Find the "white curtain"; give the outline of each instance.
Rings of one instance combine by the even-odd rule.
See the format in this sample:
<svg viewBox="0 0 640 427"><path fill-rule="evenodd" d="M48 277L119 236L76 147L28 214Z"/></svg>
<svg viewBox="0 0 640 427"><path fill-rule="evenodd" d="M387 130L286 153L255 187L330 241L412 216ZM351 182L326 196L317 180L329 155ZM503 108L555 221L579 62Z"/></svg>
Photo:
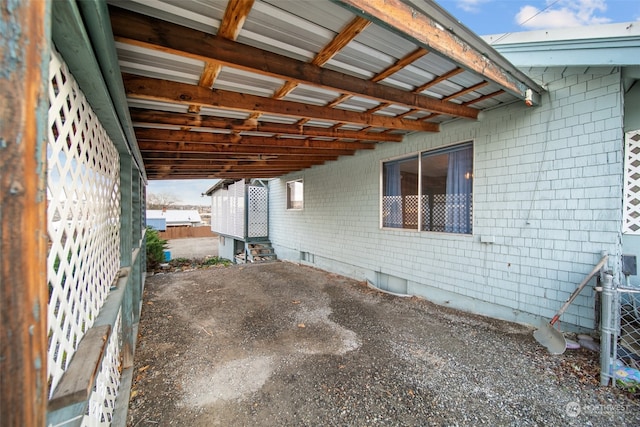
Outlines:
<svg viewBox="0 0 640 427"><path fill-rule="evenodd" d="M384 184L383 207L383 211L385 215L383 219L383 227L399 228L403 228L402 205L401 178L400 169L400 161L389 162L384 164Z"/></svg>
<svg viewBox="0 0 640 427"><path fill-rule="evenodd" d="M472 227L472 223L471 219L473 170L472 171L473 159L473 152L471 147L460 150L454 151L448 154L448 169L446 187L446 220L445 231L456 233L471 233Z"/></svg>

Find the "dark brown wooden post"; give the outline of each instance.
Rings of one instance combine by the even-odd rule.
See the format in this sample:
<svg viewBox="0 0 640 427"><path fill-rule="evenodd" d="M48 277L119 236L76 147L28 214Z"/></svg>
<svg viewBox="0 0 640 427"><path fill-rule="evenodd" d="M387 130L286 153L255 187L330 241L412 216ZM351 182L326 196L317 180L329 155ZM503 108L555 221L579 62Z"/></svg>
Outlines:
<svg viewBox="0 0 640 427"><path fill-rule="evenodd" d="M49 54L50 2L46 0L3 1L0 5L0 115L0 255L1 259L0 284L0 426L44 426L46 417L47 389L47 314L48 292L46 273L47 246L46 236L46 153L48 95L47 89Z"/></svg>

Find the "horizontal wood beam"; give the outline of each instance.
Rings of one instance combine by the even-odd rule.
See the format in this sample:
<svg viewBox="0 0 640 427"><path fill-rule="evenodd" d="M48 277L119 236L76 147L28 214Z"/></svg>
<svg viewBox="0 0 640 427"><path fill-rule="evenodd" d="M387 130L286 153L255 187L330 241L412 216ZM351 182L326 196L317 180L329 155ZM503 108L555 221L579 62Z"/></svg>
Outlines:
<svg viewBox="0 0 640 427"><path fill-rule="evenodd" d="M316 119L385 128L415 131L435 132L439 131L439 125L415 120L399 119L392 117L350 111L290 101L279 100L235 92L219 90L212 90L194 85L127 74L123 74L123 79L127 95L131 98L209 107L252 112L268 113L300 118Z"/></svg>
<svg viewBox="0 0 640 427"><path fill-rule="evenodd" d="M219 153L232 154L236 153L269 156L275 155L302 156L331 155L353 155L356 150L339 149L333 150L309 148L269 147L266 150L264 146L249 146L229 144L184 143L178 142L156 141L139 141L138 144L141 151L148 152L158 151L163 152L172 152L179 153L183 152L214 153Z"/></svg>
<svg viewBox="0 0 640 427"><path fill-rule="evenodd" d="M179 173L172 171L160 172L150 175L150 179L156 180L165 179L233 179L256 178L275 178L302 169L294 169L296 170L258 172L250 171L239 172L229 171L203 171L200 173L195 173L187 172Z"/></svg>
<svg viewBox="0 0 640 427"><path fill-rule="evenodd" d="M330 60L368 26L369 26L371 22L359 16L357 16L346 26L341 31L332 41L322 48L311 62L313 65L322 66Z"/></svg>
<svg viewBox="0 0 640 427"><path fill-rule="evenodd" d="M394 74L428 53L426 49L422 48L418 48L418 49L408 54L391 65L371 79L371 81L376 82L381 81L390 76Z"/></svg>
<svg viewBox="0 0 640 427"><path fill-rule="evenodd" d="M308 161L283 161L279 159L275 160L237 160L233 161L217 160L195 160L197 159L189 160L165 159L159 160L148 160L144 167L150 169L159 169L167 166L200 168L205 167L218 167L222 166L239 167L243 166L268 167L306 167L323 164L324 160Z"/></svg>
<svg viewBox="0 0 640 427"><path fill-rule="evenodd" d="M100 368L111 330L111 325L101 325L89 329L81 340L76 352L68 368L65 372L48 403L48 410L52 411L73 404L88 400Z"/></svg>
<svg viewBox="0 0 640 427"><path fill-rule="evenodd" d="M207 174L221 172L258 172L276 172L285 173L291 171L299 170L306 167L299 167L259 166L245 166L237 167L221 166L202 168L188 168L172 166L163 166L165 167L150 169L150 173L160 173L170 171L177 173L189 173L202 172Z"/></svg>
<svg viewBox="0 0 640 427"><path fill-rule="evenodd" d="M267 152L270 147L289 147L294 148L298 147L311 148L348 150L371 149L375 149L375 143L369 143L332 141L272 137L254 136L243 136L235 134L227 134L176 130L154 129L136 129L136 137L138 141L158 141L221 144L224 145L228 144L239 145L263 146Z"/></svg>
<svg viewBox="0 0 640 427"><path fill-rule="evenodd" d="M458 117L477 118L478 110L468 107L405 91L366 80L249 46L161 20L110 6L112 26L116 40L120 42L200 60L207 62L218 61L224 65L238 69L322 88L364 97L376 100L440 113Z"/></svg>
<svg viewBox="0 0 640 427"><path fill-rule="evenodd" d="M303 135L311 137L325 137L339 139L388 142L400 142L404 139L402 134L385 134L377 132L354 131L295 124L290 125L257 121L252 119L244 120L226 118L189 113L177 113L154 110L147 110L136 108L131 108L131 116L134 124L167 125L174 125L186 127L206 127L216 129L224 129L238 131L262 132L269 134L296 135Z"/></svg>
<svg viewBox="0 0 640 427"><path fill-rule="evenodd" d="M488 85L488 81L483 81L475 85L461 90L457 92L443 98L448 100L450 99L454 99L462 96L466 94L477 90Z"/></svg>
<svg viewBox="0 0 640 427"><path fill-rule="evenodd" d="M169 152L170 153L149 151L144 154L145 164L147 160L154 161L152 160L194 161L222 161L231 163L235 161L263 161L271 159L276 156L262 155L257 155L237 153L233 154L209 153L195 153L185 152L177 153ZM328 161L333 160L337 160L339 156L332 154L324 154L306 157L277 155L277 160L284 162Z"/></svg>

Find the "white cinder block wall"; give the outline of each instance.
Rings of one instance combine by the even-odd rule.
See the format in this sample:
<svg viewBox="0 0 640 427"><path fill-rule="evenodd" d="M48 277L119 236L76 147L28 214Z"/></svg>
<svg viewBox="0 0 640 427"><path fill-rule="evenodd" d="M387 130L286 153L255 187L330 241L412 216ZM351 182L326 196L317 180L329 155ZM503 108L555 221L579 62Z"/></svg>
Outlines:
<svg viewBox="0 0 640 427"><path fill-rule="evenodd" d="M353 156L270 181L270 237L280 258L309 264L381 286L399 282L402 291L457 308L500 318L534 324L539 316L550 319L578 284L600 259L603 249L614 255L608 266L617 271L621 240L623 163L622 100L620 74L617 70L558 69L545 72L531 68L528 73L549 88L540 107L529 108L519 103L486 112L479 122L458 121L441 127L441 133L408 135L403 143L386 143L371 151L361 151ZM473 235L380 229L380 170L381 160L470 140L474 142L474 204ZM595 315L595 291L589 285L560 320L567 327L593 328ZM304 211L286 211L286 181L304 178ZM493 236L496 243L480 243L481 236Z"/></svg>

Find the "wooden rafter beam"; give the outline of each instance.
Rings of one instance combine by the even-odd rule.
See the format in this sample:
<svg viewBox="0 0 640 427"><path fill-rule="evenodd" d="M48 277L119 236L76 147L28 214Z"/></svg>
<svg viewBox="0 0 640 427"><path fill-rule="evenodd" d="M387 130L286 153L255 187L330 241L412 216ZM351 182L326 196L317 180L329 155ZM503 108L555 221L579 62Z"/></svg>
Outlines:
<svg viewBox="0 0 640 427"><path fill-rule="evenodd" d="M313 64L317 66L323 66L345 47L363 31L370 25L370 21L358 16L357 16L329 43L322 49L320 51L311 62Z"/></svg>
<svg viewBox="0 0 640 427"><path fill-rule="evenodd" d="M399 71L405 67L428 53L427 49L419 48L418 49L410 53L370 79L373 82L379 82ZM352 96L349 94L343 94L337 98L328 105L332 106L336 106ZM377 106L372 108L367 111L370 114L388 107L393 104L387 102L382 102Z"/></svg>
<svg viewBox="0 0 640 427"><path fill-rule="evenodd" d="M384 70L371 79L371 81L376 82L381 81L390 76L394 74L428 53L428 50L423 48L419 48L404 57L395 62L395 63Z"/></svg>
<svg viewBox="0 0 640 427"><path fill-rule="evenodd" d="M311 62L311 64L321 67L340 51L371 23L365 19L360 17L356 17L339 33L333 38L331 42L324 46ZM278 99L282 99L296 88L299 83L294 81L288 81L274 94L274 98Z"/></svg>
<svg viewBox="0 0 640 427"><path fill-rule="evenodd" d="M231 154L209 153L193 153L189 152L183 153L149 151L144 153L145 162L154 160L161 161L183 161L187 162L210 161L220 161L232 163L238 161L263 161L277 159L278 161L290 163L321 162L334 160L338 160L338 156L333 154L300 158L293 156L280 156L261 154L256 155L237 153Z"/></svg>
<svg viewBox="0 0 640 427"><path fill-rule="evenodd" d="M255 120L241 120L187 113L177 113L154 110L147 110L134 108L130 110L134 125L172 125L195 128L200 127L218 129L225 129L239 132L244 131L259 132L267 134L296 135L302 135L310 137L325 137L329 138L366 141L393 142L401 142L403 138L401 134L385 135L378 132L365 132L349 130L338 130L298 124L293 125L262 122Z"/></svg>
<svg viewBox="0 0 640 427"><path fill-rule="evenodd" d="M247 165L242 166L230 165L219 165L199 167L183 167L171 165L158 165L160 166L150 168L148 173L152 174L165 173L171 171L175 173L187 173L191 174L198 173L218 173L222 171L245 173L249 172L253 174L260 173L267 171L277 171L282 174L314 166L298 165L294 166L262 165L255 166Z"/></svg>
<svg viewBox="0 0 640 427"><path fill-rule="evenodd" d="M174 175L170 172L159 174L154 175L149 179L156 180L179 180L202 179L236 179L234 180L254 178L256 177L265 179L270 178L274 178L285 174L282 173L275 173L251 174L227 172L223 173L222 172L218 173L205 174L201 173L196 173L184 175Z"/></svg>
<svg viewBox="0 0 640 427"><path fill-rule="evenodd" d="M148 168L150 173L170 170L176 173L180 172L187 173L193 173L200 170L206 170L207 173L213 173L222 171L245 172L252 172L277 171L283 173L285 173L305 168L306 167L287 167L263 165L253 166L247 165L249 166L213 166L205 168L192 169L173 166L161 166L156 168L152 167Z"/></svg>
<svg viewBox="0 0 640 427"><path fill-rule="evenodd" d="M473 104L492 98L501 94L505 93L505 91L501 89L500 90L490 93L469 101L462 103L465 105L469 105Z"/></svg>
<svg viewBox="0 0 640 427"><path fill-rule="evenodd" d="M390 103L461 117L476 119L479 110L404 91L400 89L371 82L359 78L249 46L245 45L147 16L112 7L110 11L113 30L117 41L205 61L218 61L228 66L251 72L270 76L322 88Z"/></svg>
<svg viewBox="0 0 640 427"><path fill-rule="evenodd" d="M153 169L166 166L187 167L226 166L250 166L261 167L268 166L291 167L309 167L315 165L323 164L325 160L279 160L219 160L197 159L174 159L146 159L145 168Z"/></svg>
<svg viewBox="0 0 640 427"><path fill-rule="evenodd" d="M206 132L199 132L176 130L154 129L143 129L136 129L136 137L138 141L158 141L179 142L200 143L224 145L229 144L239 145L262 146L266 149L269 147L289 147L293 148L300 147L309 148L330 149L347 150L370 149L376 148L374 143L347 142L337 141L314 140L295 138L280 138L256 136L242 136L235 134L226 134Z"/></svg>
<svg viewBox="0 0 640 427"><path fill-rule="evenodd" d="M429 16L405 3L401 0L335 0L356 13L395 31L412 40L421 46L432 51L437 52L463 68L483 76L490 81L509 92L524 99L527 86L502 67L487 58L483 53L469 45L466 41L444 27ZM442 110L433 112L448 114Z"/></svg>
<svg viewBox="0 0 640 427"><path fill-rule="evenodd" d="M139 141L138 143L140 150L146 152L203 153L234 154L245 154L269 156L273 155L284 156L332 156L353 155L356 150L348 149L337 149L333 150L297 147L295 148L271 146L267 148L264 146L250 146L230 144L183 143L179 142L161 141Z"/></svg>
<svg viewBox="0 0 640 427"><path fill-rule="evenodd" d="M486 81L483 81L473 86L466 88L455 93L445 97L445 98L442 99L449 100L454 99L464 95L466 94L477 90L488 85L490 83Z"/></svg>
<svg viewBox="0 0 640 427"><path fill-rule="evenodd" d="M372 126L376 127L418 131L435 132L439 131L439 126L435 124L378 115L343 110L289 101L278 100L234 92L218 90L210 90L194 85L126 74L122 74L126 92L129 98L152 100L190 105L199 105L209 107L252 112L270 113L299 118L307 118Z"/></svg>
<svg viewBox="0 0 640 427"><path fill-rule="evenodd" d="M220 36L230 40L236 40L243 26L246 19L254 4L254 0L229 0L220 26L217 34Z"/></svg>
<svg viewBox="0 0 640 427"><path fill-rule="evenodd" d="M461 68L455 68L442 75L437 77L426 83L418 87L413 90L414 93L420 93L431 87L432 87L442 82L447 80L452 77L465 71Z"/></svg>
<svg viewBox="0 0 640 427"><path fill-rule="evenodd" d="M218 36L232 40L236 40L239 33L253 5L254 0L229 0L226 10L218 31ZM205 63L204 69L200 76L199 85L203 87L212 88L222 68L221 64L217 62L209 62ZM189 107L189 111L197 112L199 106L193 105Z"/></svg>

